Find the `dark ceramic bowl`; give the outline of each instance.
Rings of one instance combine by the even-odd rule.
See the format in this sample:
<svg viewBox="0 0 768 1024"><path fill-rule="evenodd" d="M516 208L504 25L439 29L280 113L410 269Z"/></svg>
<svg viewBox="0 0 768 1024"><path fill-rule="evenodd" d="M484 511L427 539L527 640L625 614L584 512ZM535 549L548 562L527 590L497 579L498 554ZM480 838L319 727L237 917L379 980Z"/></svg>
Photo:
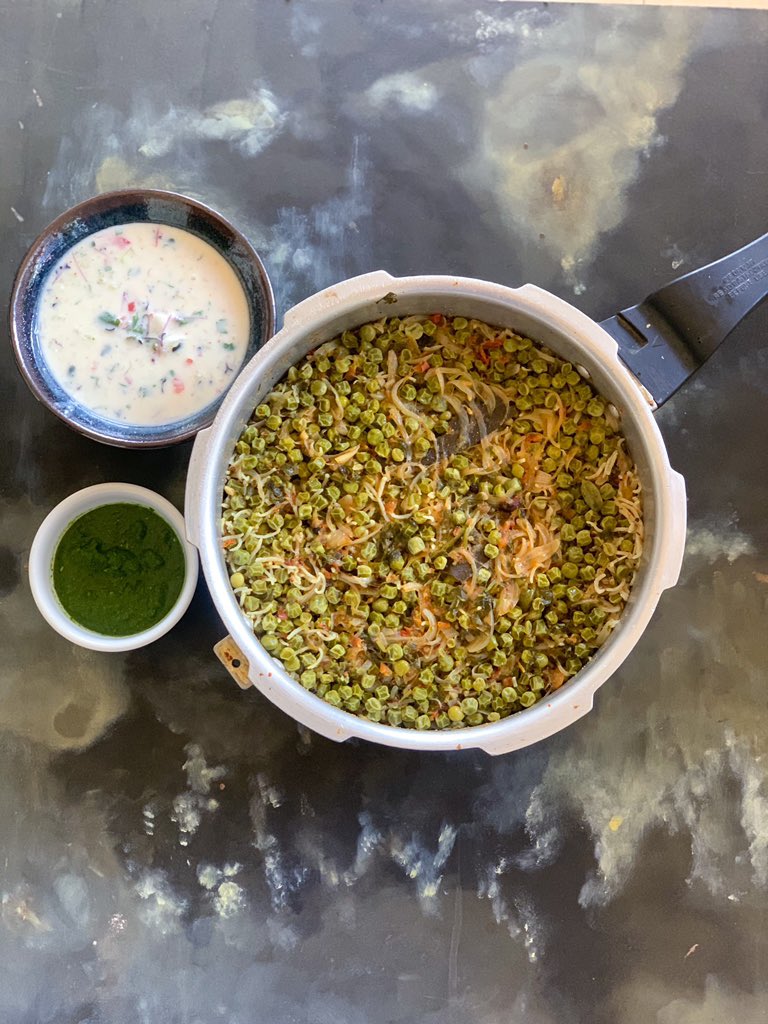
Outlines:
<svg viewBox="0 0 768 1024"><path fill-rule="evenodd" d="M49 271L71 246L94 232L125 223L148 222L184 229L212 245L230 264L238 275L247 296L251 321L249 344L242 365L273 335L275 319L274 299L268 276L260 258L243 234L212 209L195 200L169 191L137 189L105 193L85 201L62 214L36 239L22 262L15 279L10 302L10 334L19 369L35 397L72 428L89 437L110 445L131 448L167 446L188 439L211 423L224 395L194 415L183 420L155 427L124 424L102 418L76 401L54 379L41 353L37 328L37 312L40 293Z"/></svg>

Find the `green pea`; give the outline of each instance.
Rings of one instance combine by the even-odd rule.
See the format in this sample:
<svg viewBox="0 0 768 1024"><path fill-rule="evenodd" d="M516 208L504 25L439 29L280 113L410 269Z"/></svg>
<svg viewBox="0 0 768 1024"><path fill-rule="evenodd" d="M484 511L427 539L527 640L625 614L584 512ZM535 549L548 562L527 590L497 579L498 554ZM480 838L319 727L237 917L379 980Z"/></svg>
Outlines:
<svg viewBox="0 0 768 1024"><path fill-rule="evenodd" d="M322 615L328 610L328 602L325 596L318 594L311 599L308 605L310 611L317 615Z"/></svg>
<svg viewBox="0 0 768 1024"><path fill-rule="evenodd" d="M603 498L597 485L591 480L584 480L581 486L581 494L588 507L594 511L600 512L603 506Z"/></svg>

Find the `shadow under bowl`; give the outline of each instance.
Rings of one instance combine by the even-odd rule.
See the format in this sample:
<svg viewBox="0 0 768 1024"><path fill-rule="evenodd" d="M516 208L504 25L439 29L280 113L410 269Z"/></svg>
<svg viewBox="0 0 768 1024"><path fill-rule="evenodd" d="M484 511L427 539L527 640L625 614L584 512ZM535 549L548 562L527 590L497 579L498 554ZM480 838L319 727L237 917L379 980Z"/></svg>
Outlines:
<svg viewBox="0 0 768 1024"><path fill-rule="evenodd" d="M56 381L42 354L37 327L37 313L40 295L50 271L64 254L82 239L103 229L142 221L184 230L207 242L226 259L237 275L246 295L250 317L250 336L242 367L273 334L275 323L274 296L264 265L248 239L221 215L197 200L167 190L128 189L101 194L83 202L60 215L37 238L22 261L14 282L9 309L11 341L20 371L35 397L71 428L88 437L110 445L127 448L157 448L183 442L211 424L226 391L211 404L182 420L156 426L135 425L104 418L77 401Z"/></svg>

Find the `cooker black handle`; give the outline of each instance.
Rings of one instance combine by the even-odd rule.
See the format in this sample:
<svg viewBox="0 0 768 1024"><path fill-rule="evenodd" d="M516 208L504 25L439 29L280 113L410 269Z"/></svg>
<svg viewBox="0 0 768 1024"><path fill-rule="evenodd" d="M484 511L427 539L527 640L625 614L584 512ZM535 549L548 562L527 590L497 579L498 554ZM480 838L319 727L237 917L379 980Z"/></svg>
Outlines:
<svg viewBox="0 0 768 1024"><path fill-rule="evenodd" d="M768 296L768 232L751 243L723 258L676 280L648 296L644 301L602 322L601 326L618 342L620 357L660 406L705 362L745 316Z"/></svg>

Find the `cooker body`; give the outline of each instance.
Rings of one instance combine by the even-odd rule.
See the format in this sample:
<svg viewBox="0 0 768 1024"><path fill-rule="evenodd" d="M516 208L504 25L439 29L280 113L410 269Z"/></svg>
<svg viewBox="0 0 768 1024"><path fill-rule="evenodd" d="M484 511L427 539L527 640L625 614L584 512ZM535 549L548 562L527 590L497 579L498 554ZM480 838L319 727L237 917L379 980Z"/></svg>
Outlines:
<svg viewBox="0 0 768 1024"><path fill-rule="evenodd" d="M564 301L530 284L516 289L474 279L430 276L395 278L381 271L344 281L303 301L286 314L283 328L246 365L222 405L211 428L197 435L188 475L185 512L189 538L198 548L211 595L229 634L246 659L248 679L282 710L318 733L338 741L356 737L404 749L439 750L477 747L495 755L524 747L567 727L591 709L595 691L612 675L634 647L651 618L663 590L677 583L685 544L686 504L684 479L670 467L664 443L653 416L653 400L618 359L616 342L597 324ZM479 319L532 338L576 366L616 409L642 484L645 532L644 551L627 607L608 641L574 678L532 707L495 723L456 730L418 731L374 723L339 710L303 688L261 646L232 593L220 540L221 500L228 463L237 440L257 404L292 365L316 347L347 329L388 316L438 313Z"/></svg>

